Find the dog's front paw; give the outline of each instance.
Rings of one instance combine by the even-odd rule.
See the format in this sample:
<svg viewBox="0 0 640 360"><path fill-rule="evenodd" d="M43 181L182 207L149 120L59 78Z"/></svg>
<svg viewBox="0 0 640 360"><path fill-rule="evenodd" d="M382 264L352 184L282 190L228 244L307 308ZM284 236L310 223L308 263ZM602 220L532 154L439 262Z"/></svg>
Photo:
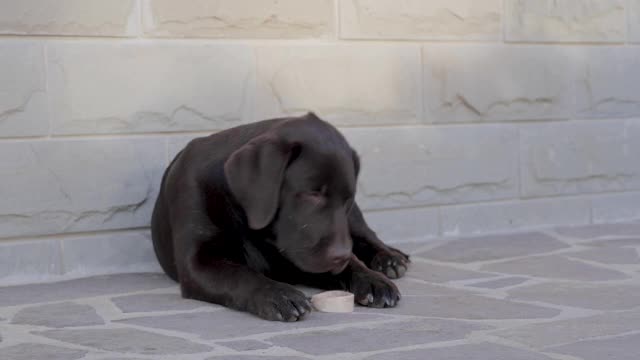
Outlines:
<svg viewBox="0 0 640 360"><path fill-rule="evenodd" d="M310 302L302 292L289 285L280 283L276 283L264 288L257 290L253 294L248 307L248 311L264 319L274 321L285 321L289 322L301 320L306 315L311 312L312 307Z"/></svg>
<svg viewBox="0 0 640 360"><path fill-rule="evenodd" d="M377 253L372 260L370 266L371 269L385 274L389 279L396 279L402 277L406 272L410 261L408 255L394 248L388 247L386 249Z"/></svg>
<svg viewBox="0 0 640 360"><path fill-rule="evenodd" d="M365 272L358 272L353 275L352 283L350 289L354 293L355 301L360 305L378 308L389 307L395 307L400 298L400 293L395 284L380 274L373 271L368 270Z"/></svg>

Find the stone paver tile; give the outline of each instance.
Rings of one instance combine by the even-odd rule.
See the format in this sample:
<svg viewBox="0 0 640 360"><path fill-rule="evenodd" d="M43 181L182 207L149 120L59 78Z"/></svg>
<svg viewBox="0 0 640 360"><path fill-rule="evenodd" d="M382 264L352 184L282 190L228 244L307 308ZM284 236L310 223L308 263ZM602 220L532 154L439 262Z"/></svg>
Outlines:
<svg viewBox="0 0 640 360"><path fill-rule="evenodd" d="M163 316L143 317L121 320L117 322L153 328L170 330L196 334L205 339L219 339L263 333L317 327L345 323L353 323L380 320L380 316L372 314L338 314L313 312L302 321L288 323L265 321L251 314L229 310L212 312L202 312ZM393 313L389 308L388 313Z"/></svg>
<svg viewBox="0 0 640 360"><path fill-rule="evenodd" d="M605 359L626 360L637 360L640 353L640 334L634 334L632 335L623 336L607 339L582 341L571 344L550 348L546 351L570 355L586 360L601 360Z"/></svg>
<svg viewBox="0 0 640 360"><path fill-rule="evenodd" d="M136 295L131 295L112 298L111 300L123 313L142 312L165 311L187 310L191 310L203 307L220 307L217 305L183 298L178 294L140 294Z"/></svg>
<svg viewBox="0 0 640 360"><path fill-rule="evenodd" d="M640 236L640 223L628 223L626 224L604 224L576 227L565 227L557 228L556 231L560 235L573 238L584 239L593 239L601 237L618 236Z"/></svg>
<svg viewBox="0 0 640 360"><path fill-rule="evenodd" d="M568 245L547 235L534 232L535 233L507 234L486 236L453 240L447 242L442 245L424 252L415 255L441 261L464 263L501 259L518 256L550 252L559 249L567 248Z"/></svg>
<svg viewBox="0 0 640 360"><path fill-rule="evenodd" d="M588 242L583 243L583 245L595 246L600 247L640 247L640 237L638 238L614 239L607 239L595 240Z"/></svg>
<svg viewBox="0 0 640 360"><path fill-rule="evenodd" d="M578 258L606 264L636 264L640 263L640 257L636 250L622 247L604 247L606 248L601 248L585 250L573 253L567 253L566 256L574 258Z"/></svg>
<svg viewBox="0 0 640 360"><path fill-rule="evenodd" d="M313 331L300 334L291 334L272 337L268 340L277 345L294 349L312 355L323 355L347 352L354 353L378 350L443 341L447 341L465 338L471 331L485 329L485 327L460 321L441 320L434 319L430 320L419 320L407 322L380 324L373 326L348 328L340 330L325 330Z"/></svg>
<svg viewBox="0 0 640 360"><path fill-rule="evenodd" d="M627 310L636 307L640 307L640 286L636 285L614 284L582 284L558 282L550 282L546 283L520 287L509 291L510 298L521 300L537 301L560 305L577 307L600 310Z"/></svg>
<svg viewBox="0 0 640 360"><path fill-rule="evenodd" d="M481 344L458 345L458 346L429 349L421 349L383 353L370 356L365 358L365 360L388 360L390 359L397 360L471 360L552 360L548 356L529 351L516 349L500 345L488 343L479 343Z"/></svg>
<svg viewBox="0 0 640 360"><path fill-rule="evenodd" d="M451 281L467 280L471 279L493 277L496 275L455 268L454 267L431 264L419 261L412 261L406 274L407 277L420 279L431 282L438 283L445 283Z"/></svg>
<svg viewBox="0 0 640 360"><path fill-rule="evenodd" d="M95 329L69 330L65 329L34 332L34 334L69 343L110 351L122 353L131 353L155 355L168 354L187 354L207 352L213 349L208 346L195 343L180 338L162 335L135 329L111 328Z"/></svg>
<svg viewBox="0 0 640 360"><path fill-rule="evenodd" d="M580 318L555 321L543 323L526 325L510 329L498 331L492 334L537 348L547 347L557 345L570 343L591 338L615 335L626 333L631 331L638 330L640 323L640 311L627 311L623 312L615 312Z"/></svg>
<svg viewBox="0 0 640 360"><path fill-rule="evenodd" d="M52 304L25 308L19 311L12 320L11 324L18 324L40 326L44 326L54 328L60 328L78 326L98 325L104 324L104 320L98 315L93 307L69 302Z"/></svg>
<svg viewBox="0 0 640 360"><path fill-rule="evenodd" d="M404 242L394 243L390 244L390 246L400 250L408 254L413 254L419 249L429 244L428 242L419 242L413 241L415 242Z"/></svg>
<svg viewBox="0 0 640 360"><path fill-rule="evenodd" d="M429 284L422 283L414 279L402 278L394 281L402 296L440 296L444 295L455 296L466 296L473 293L470 291L450 288L443 285Z"/></svg>
<svg viewBox="0 0 640 360"><path fill-rule="evenodd" d="M272 345L259 341L255 340L236 340L232 341L219 342L218 344L238 351L246 351L264 349L271 347Z"/></svg>
<svg viewBox="0 0 640 360"><path fill-rule="evenodd" d="M307 360L308 358L301 357L295 356L273 356L265 355L267 356L253 355L219 355L221 356L216 356L205 359L208 360Z"/></svg>
<svg viewBox="0 0 640 360"><path fill-rule="evenodd" d="M471 284L467 284L467 286L482 288L491 289L498 289L512 286L520 284L528 280L528 278L520 277L505 277L507 278L502 278L494 280L485 281Z"/></svg>
<svg viewBox="0 0 640 360"><path fill-rule="evenodd" d="M560 310L502 300L473 295L466 296L419 296L403 297L395 308L383 310L359 307L356 310L360 312L374 313L382 311L394 315L405 315L446 318L476 320L497 319L529 319L552 318L559 314Z"/></svg>
<svg viewBox="0 0 640 360"><path fill-rule="evenodd" d="M120 294L129 292L149 290L176 286L176 284L163 274L148 273L150 274L138 274L108 275L53 283L0 287L0 306L8 306L67 300L112 294Z"/></svg>
<svg viewBox="0 0 640 360"><path fill-rule="evenodd" d="M587 281L619 280L629 278L627 275L621 272L594 266L576 260L572 260L562 256L552 255L548 256L537 256L513 260L485 265L481 267L482 270L521 275L527 275L545 278Z"/></svg>
<svg viewBox="0 0 640 360"><path fill-rule="evenodd" d="M0 359L15 360L73 360L83 358L88 351L65 348L43 344L31 343L23 343L4 348L0 348Z"/></svg>

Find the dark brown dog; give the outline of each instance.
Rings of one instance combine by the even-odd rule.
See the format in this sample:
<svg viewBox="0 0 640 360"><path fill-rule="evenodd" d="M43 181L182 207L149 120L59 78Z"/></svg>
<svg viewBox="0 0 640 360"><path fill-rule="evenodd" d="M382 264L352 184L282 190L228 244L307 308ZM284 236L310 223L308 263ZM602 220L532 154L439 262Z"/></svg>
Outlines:
<svg viewBox="0 0 640 360"><path fill-rule="evenodd" d="M165 272L180 284L183 297L206 301L249 312L270 320L297 321L312 309L304 294L289 284L304 284L325 289L344 289L354 293L358 304L375 307L394 307L400 297L397 287L384 276L395 278L402 276L407 269L408 255L385 245L367 225L354 199L359 165L359 158L337 129L310 113L302 117L267 120L234 128L206 137L193 140L178 154L165 172L152 217L152 235L156 254Z"/></svg>

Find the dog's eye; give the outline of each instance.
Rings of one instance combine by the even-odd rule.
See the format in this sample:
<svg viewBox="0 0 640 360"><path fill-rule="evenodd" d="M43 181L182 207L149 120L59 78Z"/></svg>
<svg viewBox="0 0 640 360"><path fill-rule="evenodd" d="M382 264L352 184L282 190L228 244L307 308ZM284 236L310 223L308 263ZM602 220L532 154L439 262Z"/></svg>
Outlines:
<svg viewBox="0 0 640 360"><path fill-rule="evenodd" d="M308 192L307 195L313 197L317 197L322 198L326 197L327 193L327 188L326 186L322 186L320 187Z"/></svg>
<svg viewBox="0 0 640 360"><path fill-rule="evenodd" d="M306 193L306 196L312 198L322 198L322 199L326 197L325 193L324 193L320 191L311 191Z"/></svg>
<svg viewBox="0 0 640 360"><path fill-rule="evenodd" d="M301 199L307 203L311 203L314 207L320 206L325 203L326 199L326 194L321 190L315 190L313 191L307 191L303 192L298 195Z"/></svg>

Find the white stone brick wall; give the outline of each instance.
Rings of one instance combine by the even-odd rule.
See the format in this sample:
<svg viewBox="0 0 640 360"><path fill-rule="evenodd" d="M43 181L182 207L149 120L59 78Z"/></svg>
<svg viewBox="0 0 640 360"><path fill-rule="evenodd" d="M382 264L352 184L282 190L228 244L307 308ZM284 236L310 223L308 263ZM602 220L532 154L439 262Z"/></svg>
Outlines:
<svg viewBox="0 0 640 360"><path fill-rule="evenodd" d="M190 139L244 123L312 110L341 128L363 159L358 198L373 226L387 242L424 241L440 236L456 236L550 226L640 220L640 25L640 0L19 0L0 0L0 284L124 271L158 270L149 238L148 223L162 172L170 160Z"/></svg>

